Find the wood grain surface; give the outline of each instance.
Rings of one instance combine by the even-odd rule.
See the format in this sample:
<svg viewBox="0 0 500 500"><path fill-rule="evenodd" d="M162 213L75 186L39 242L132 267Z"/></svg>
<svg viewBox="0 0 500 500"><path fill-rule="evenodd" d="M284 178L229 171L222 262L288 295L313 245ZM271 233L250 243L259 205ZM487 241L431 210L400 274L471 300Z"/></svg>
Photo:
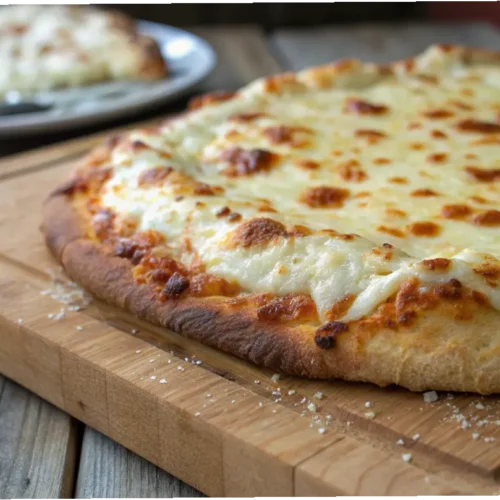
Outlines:
<svg viewBox="0 0 500 500"><path fill-rule="evenodd" d="M39 232L39 209L47 192L68 174L75 160L109 133L101 132L0 161L0 372L67 412L63 413L12 382L0 378L0 497L191 496L202 492L215 496L446 494L453 493L499 493L500 402L495 398L442 394L438 403L425 404L421 395L394 388L381 389L365 384L314 382L284 376L273 382L272 373L138 320L95 300L83 311L71 311L45 291L53 290L58 268L48 254ZM263 75L351 56L378 61L408 56L430 43L457 37L459 42L498 48L498 35L486 27L474 25L457 28L426 26L408 27L411 37L405 37L403 28L286 30L272 35L271 51L264 32L252 27L195 30L215 45L220 63L202 90L235 88ZM90 426L83 431L68 414ZM310 401L318 407L315 413L306 409ZM53 319L65 307L64 318Z"/></svg>

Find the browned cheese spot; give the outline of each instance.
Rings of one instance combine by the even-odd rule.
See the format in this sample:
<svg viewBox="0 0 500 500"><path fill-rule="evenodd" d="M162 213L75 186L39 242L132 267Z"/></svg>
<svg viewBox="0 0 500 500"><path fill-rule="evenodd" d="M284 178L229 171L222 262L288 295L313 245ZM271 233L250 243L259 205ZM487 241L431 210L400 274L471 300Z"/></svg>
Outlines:
<svg viewBox="0 0 500 500"><path fill-rule="evenodd" d="M267 218L254 218L239 225L230 237L230 244L236 246L241 246L247 248L254 246L267 244L276 239L288 236L284 225L277 221Z"/></svg>
<svg viewBox="0 0 500 500"><path fill-rule="evenodd" d="M450 266L451 262L449 259L443 258L433 258L435 259L430 259L422 261L423 266L427 268L428 270L433 271L442 271L446 270Z"/></svg>
<svg viewBox="0 0 500 500"><path fill-rule="evenodd" d="M264 118L268 116L266 113L260 112L249 113L251 112L247 113L242 113L231 115L229 118L230 121L239 122L252 122L257 120L261 118Z"/></svg>
<svg viewBox="0 0 500 500"><path fill-rule="evenodd" d="M417 151L422 150L426 147L425 146L423 143L413 142L415 143L410 143L409 146L410 149L415 150Z"/></svg>
<svg viewBox="0 0 500 500"><path fill-rule="evenodd" d="M382 225L381 225L377 227L377 231L391 235L399 238L403 238L404 236L404 232L399 229L386 226Z"/></svg>
<svg viewBox="0 0 500 500"><path fill-rule="evenodd" d="M102 186L112 175L112 168L101 168L99 169L95 169L81 175L75 177L66 182L51 193L51 196L63 195L72 196L77 193L82 193L90 191L98 191Z"/></svg>
<svg viewBox="0 0 500 500"><path fill-rule="evenodd" d="M315 304L311 297L304 295L289 294L283 297L275 297L263 305L257 308L257 316L259 320L272 322L303 321L312 321L317 320L317 313Z"/></svg>
<svg viewBox="0 0 500 500"><path fill-rule="evenodd" d="M467 133L483 133L485 134L500 133L500 125L496 123L490 122L480 121L472 119L467 119L461 121L456 124L456 129L462 132Z"/></svg>
<svg viewBox="0 0 500 500"><path fill-rule="evenodd" d="M446 139L448 138L447 134L439 130L436 129L431 131L431 137L437 139Z"/></svg>
<svg viewBox="0 0 500 500"><path fill-rule="evenodd" d="M346 181L353 182L360 182L364 181L367 177L366 172L361 168L360 163L356 160L351 159L346 161L342 163L337 166L337 170L341 178Z"/></svg>
<svg viewBox="0 0 500 500"><path fill-rule="evenodd" d="M500 169L486 169L469 166L465 167L466 173L475 180L479 182L492 182L500 180Z"/></svg>
<svg viewBox="0 0 500 500"><path fill-rule="evenodd" d="M345 111L351 113L366 115L379 115L386 114L389 109L387 106L373 103L367 101L354 98L348 98L346 102Z"/></svg>
<svg viewBox="0 0 500 500"><path fill-rule="evenodd" d="M320 168L320 164L318 162L311 160L296 160L296 165L306 170L316 170Z"/></svg>
<svg viewBox="0 0 500 500"><path fill-rule="evenodd" d="M427 158L427 161L433 163L444 163L448 158L448 154L444 153L432 153L434 154L430 154Z"/></svg>
<svg viewBox="0 0 500 500"><path fill-rule="evenodd" d="M326 315L329 320L333 320L337 318L341 317L346 314L352 305L356 298L356 295L352 294L347 294L335 302Z"/></svg>
<svg viewBox="0 0 500 500"><path fill-rule="evenodd" d="M440 226L435 223L426 221L416 222L408 226L409 231L416 236L421 237L434 237L438 235L440 231Z"/></svg>
<svg viewBox="0 0 500 500"><path fill-rule="evenodd" d="M386 215L390 217L406 217L407 215L408 214L404 211L399 209L393 208L386 208L385 211Z"/></svg>
<svg viewBox="0 0 500 500"><path fill-rule="evenodd" d="M454 116L454 113L448 110L444 109L437 109L433 110L430 110L423 113L424 116L430 119L446 119Z"/></svg>
<svg viewBox="0 0 500 500"><path fill-rule="evenodd" d="M234 147L228 149L223 152L220 158L221 160L229 163L229 166L224 170L224 174L230 177L246 176L269 171L279 156L269 151L260 149L244 150L238 147Z"/></svg>
<svg viewBox="0 0 500 500"><path fill-rule="evenodd" d="M458 220L463 219L470 215L472 213L472 209L468 206L464 204L452 204L448 205L444 205L441 210L441 213L445 218Z"/></svg>
<svg viewBox="0 0 500 500"><path fill-rule="evenodd" d="M237 95L237 93L232 91L217 91L219 92L214 92L195 97L190 100L188 104L188 109L193 110L197 109L231 99Z"/></svg>
<svg viewBox="0 0 500 500"><path fill-rule="evenodd" d="M359 129L355 131L355 137L366 139L369 144L376 144L388 136L386 133L377 130L369 129Z"/></svg>
<svg viewBox="0 0 500 500"><path fill-rule="evenodd" d="M409 182L407 178L405 177L390 177L392 178L388 178L388 182L390 182L396 184L408 184Z"/></svg>
<svg viewBox="0 0 500 500"><path fill-rule="evenodd" d="M317 187L312 187L307 189L301 194L300 199L301 202L313 208L338 208L343 206L344 201L348 198L350 193L347 189L328 186L321 186Z"/></svg>
<svg viewBox="0 0 500 500"><path fill-rule="evenodd" d="M392 160L391 160L387 158L375 158L374 160L373 158L373 163L377 165L386 165L392 163Z"/></svg>
<svg viewBox="0 0 500 500"><path fill-rule="evenodd" d="M349 325L338 321L330 321L317 329L315 333L315 343L319 348L327 350L333 348L335 344L336 337L340 334L349 331Z"/></svg>
<svg viewBox="0 0 500 500"><path fill-rule="evenodd" d="M299 138L299 134L312 134L311 130L304 127L292 127L281 125L283 126L278 126L268 127L262 130L262 135L273 144L278 145L288 145L297 148L305 147L309 142L306 138Z"/></svg>
<svg viewBox="0 0 500 500"><path fill-rule="evenodd" d="M500 211L496 210L488 210L476 215L473 219L473 223L480 226L500 226Z"/></svg>
<svg viewBox="0 0 500 500"><path fill-rule="evenodd" d="M473 111L474 109L474 107L469 104L459 100L452 100L448 102L454 106L461 110L468 111Z"/></svg>
<svg viewBox="0 0 500 500"><path fill-rule="evenodd" d="M415 190L411 192L411 196L420 197L429 197L438 196L439 194L433 190L429 188L421 188Z"/></svg>
<svg viewBox="0 0 500 500"><path fill-rule="evenodd" d="M497 286L500 279L500 264L487 261L481 264L472 270L476 273L481 275L488 284L493 287Z"/></svg>
<svg viewBox="0 0 500 500"><path fill-rule="evenodd" d="M171 167L160 166L142 171L138 179L138 183L140 187L148 186L161 185L165 179L173 170Z"/></svg>
<svg viewBox="0 0 500 500"><path fill-rule="evenodd" d="M198 297L221 296L226 296L228 297L236 295L240 291L240 287L235 283L230 283L224 279L208 274L202 273L194 276L190 279L190 290L191 294Z"/></svg>

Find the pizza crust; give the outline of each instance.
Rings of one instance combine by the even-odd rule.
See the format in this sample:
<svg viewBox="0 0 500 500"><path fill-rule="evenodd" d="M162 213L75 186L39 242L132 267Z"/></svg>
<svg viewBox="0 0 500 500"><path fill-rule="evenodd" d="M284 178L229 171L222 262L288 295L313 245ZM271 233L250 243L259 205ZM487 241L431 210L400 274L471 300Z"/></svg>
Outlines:
<svg viewBox="0 0 500 500"><path fill-rule="evenodd" d="M325 343L322 348L316 340L317 328L309 324L291 324L267 321L259 318L255 307L247 306L235 309L227 297L187 298L160 300L154 289L146 284L139 284L134 277L132 264L127 259L113 256L91 237L87 223L68 195L59 189L46 201L43 213L43 230L49 248L71 277L102 300L127 310L145 320L257 364L282 373L320 379L342 378L346 380L370 382L383 386L396 384L414 391L433 390L477 392L483 394L500 393L500 313L479 295L465 288L461 289L458 301L454 290L441 289L432 308L425 300L416 300L397 325L380 310L358 320L350 321L347 328L338 329L331 343ZM249 92L264 86L271 92L293 91L305 81L314 81L314 85L331 86L346 72L351 78L352 64L344 63L306 71L298 78L294 75L283 75L267 79L251 86ZM81 172L106 161L116 141L111 140L90 154L78 167ZM479 60L498 60L498 54L458 48L458 57ZM365 65L357 70L380 76L387 70L382 67ZM393 68L409 71L412 64L424 64L420 61L411 60L395 64ZM430 67L443 53L437 52L424 63ZM216 97L205 99L201 104L210 106L218 101ZM400 286L395 300L405 296L404 285ZM237 94L222 99L239 99Z"/></svg>
<svg viewBox="0 0 500 500"><path fill-rule="evenodd" d="M414 391L435 390L474 392L485 394L500 392L500 333L498 328L500 314L489 306L475 305L470 318L456 321L456 303L443 301L436 309L421 312L417 322L408 327L399 327L397 331L387 328L367 328L360 324L351 324L349 331L338 336L334 348L327 350L319 349L314 340L314 328L307 326L289 327L258 320L254 311L249 308L236 312L226 305L224 297L174 299L161 302L150 286L137 284L132 274L132 266L128 260L111 256L86 237L85 223L74 208L68 197L57 193L45 203L43 213L43 229L47 244L55 257L74 280L103 300L128 311L142 319L262 366L286 374L318 379L341 379L374 383L380 386L396 384Z"/></svg>

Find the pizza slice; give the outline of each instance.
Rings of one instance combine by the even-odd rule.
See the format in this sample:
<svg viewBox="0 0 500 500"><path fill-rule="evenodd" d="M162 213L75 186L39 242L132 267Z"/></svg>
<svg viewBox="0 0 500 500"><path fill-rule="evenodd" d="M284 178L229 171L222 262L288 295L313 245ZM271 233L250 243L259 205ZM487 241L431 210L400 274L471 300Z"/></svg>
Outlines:
<svg viewBox="0 0 500 500"><path fill-rule="evenodd" d="M6 95L10 90L25 94L58 88L81 86L101 81L130 79L151 80L160 79L168 75L165 62L155 41L139 33L133 20L122 13L102 11L92 7L70 6L19 5L1 7L0 24L0 57L3 62L3 68L0 74L0 95Z"/></svg>
<svg viewBox="0 0 500 500"><path fill-rule="evenodd" d="M339 378L385 385L398 384L412 390L444 390L500 393L500 122L500 54L455 46L434 46L418 57L384 66L346 61L258 80L237 92L212 94L194 100L190 110L153 128L138 129L109 139L76 166L73 176L50 195L44 207L43 231L50 249L72 278L97 296L148 321L282 373L315 378Z"/></svg>

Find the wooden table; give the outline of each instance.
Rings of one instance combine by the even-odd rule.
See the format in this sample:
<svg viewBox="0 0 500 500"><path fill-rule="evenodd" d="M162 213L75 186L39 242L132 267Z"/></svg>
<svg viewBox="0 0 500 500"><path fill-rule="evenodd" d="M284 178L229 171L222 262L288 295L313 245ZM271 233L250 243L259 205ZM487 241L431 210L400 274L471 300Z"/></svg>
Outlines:
<svg viewBox="0 0 500 500"><path fill-rule="evenodd" d="M0 498L17 497L55 498L64 497L161 497L202 496L199 492L52 406L16 384L0 376ZM500 34L491 27L481 24L461 25L416 25L333 27L298 30L281 30L267 35L260 29L252 26L192 28L211 43L218 53L219 61L217 69L200 88L200 92L218 89L234 89L258 77L286 70L294 70L344 57L356 57L377 62L385 62L419 53L432 42L461 43L500 50ZM105 124L97 128L72 131L62 134L20 138L0 142L0 155L4 156L86 135L86 148L99 141L106 129L121 126L128 122ZM186 99L172 105L164 105L132 118L138 121L179 110L186 104ZM81 151L81 141L73 147L70 142L64 147L76 157ZM46 154L57 151L58 144L49 145ZM0 173L0 181L10 177L7 170ZM12 155L12 166L20 160ZM30 156L29 152L24 154L23 161Z"/></svg>

